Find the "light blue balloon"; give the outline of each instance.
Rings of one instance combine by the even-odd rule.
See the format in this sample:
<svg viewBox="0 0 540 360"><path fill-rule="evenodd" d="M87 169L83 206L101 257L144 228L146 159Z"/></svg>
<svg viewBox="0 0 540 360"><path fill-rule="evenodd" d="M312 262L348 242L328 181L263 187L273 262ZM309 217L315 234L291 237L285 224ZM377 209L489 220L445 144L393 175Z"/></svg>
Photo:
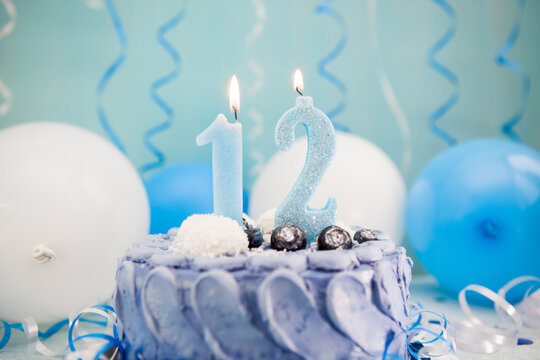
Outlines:
<svg viewBox="0 0 540 360"><path fill-rule="evenodd" d="M469 284L473 283L486 286L495 291L513 278L523 275L540 276L540 153L529 147L503 139L477 139L454 146L435 157L422 171L412 187L407 206L407 224L410 241L421 263L439 282L446 289L456 293Z"/></svg>
<svg viewBox="0 0 540 360"><path fill-rule="evenodd" d="M150 230L151 234L166 233L171 227L178 227L189 215L213 213L213 188L212 165L204 163L178 163L166 167L160 170L149 179L145 183L151 209L151 223ZM246 212L248 201L246 192L244 190L244 211Z"/></svg>

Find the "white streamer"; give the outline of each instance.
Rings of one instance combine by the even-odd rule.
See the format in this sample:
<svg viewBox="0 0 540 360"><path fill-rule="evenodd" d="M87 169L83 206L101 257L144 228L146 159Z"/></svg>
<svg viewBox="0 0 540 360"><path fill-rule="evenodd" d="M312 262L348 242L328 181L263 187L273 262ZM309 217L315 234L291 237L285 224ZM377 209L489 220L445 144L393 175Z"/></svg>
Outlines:
<svg viewBox="0 0 540 360"><path fill-rule="evenodd" d="M11 0L0 0L4 7L9 17L8 21L0 30L0 39L10 34L13 30L15 26L17 13L14 5ZM11 108L13 98L12 94L10 90L0 78L0 93L4 99L4 103L0 104L0 117L8 113Z"/></svg>
<svg viewBox="0 0 540 360"><path fill-rule="evenodd" d="M511 281L503 287L496 293L485 287L478 285L470 285L464 288L459 294L459 304L467 319L456 323L456 342L459 349L467 351L490 354L498 351L504 346L512 346L517 344L519 333L524 324L533 328L540 328L540 289L531 294L529 290L521 302L515 306L505 300L506 293L511 289L520 284L531 281L540 283L540 279L533 276L522 276ZM485 324L474 314L467 301L466 292L475 292L492 301L503 326L492 327Z"/></svg>
<svg viewBox="0 0 540 360"><path fill-rule="evenodd" d="M262 0L252 0L252 3L255 9L256 14L258 21L246 39L247 46L252 45L255 39L259 37L263 30L265 26L266 16L266 9Z"/></svg>
<svg viewBox="0 0 540 360"><path fill-rule="evenodd" d="M42 343L39 339L39 331L38 326L34 318L30 317L26 317L22 322L23 328L25 333L27 337L27 343L26 358L30 359L35 351L47 357L60 357L61 353L51 350Z"/></svg>
<svg viewBox="0 0 540 360"><path fill-rule="evenodd" d="M376 0L368 0L368 18L370 30L370 40L371 46L377 65L377 72L380 85L387 103L397 123L403 142L403 152L401 166L401 170L405 175L409 172L412 158L412 144L410 127L406 116L401 106L398 101L394 91L389 80L387 73L382 65L379 46L379 42L376 15Z"/></svg>
<svg viewBox="0 0 540 360"><path fill-rule="evenodd" d="M246 44L250 47L261 34L265 26L266 18L266 9L263 0L252 0L257 18L257 22L246 38ZM253 58L248 61L248 66L255 76L256 80L248 90L248 95L253 97L264 87L264 70ZM253 121L254 127L252 131L248 135L248 140L253 144L255 144L257 139L264 131L264 118L261 113L254 108L248 109L248 114ZM254 164L249 171L250 175L255 176L263 170L265 157L263 153L259 150L257 146L252 146L249 152L249 156L254 160Z"/></svg>

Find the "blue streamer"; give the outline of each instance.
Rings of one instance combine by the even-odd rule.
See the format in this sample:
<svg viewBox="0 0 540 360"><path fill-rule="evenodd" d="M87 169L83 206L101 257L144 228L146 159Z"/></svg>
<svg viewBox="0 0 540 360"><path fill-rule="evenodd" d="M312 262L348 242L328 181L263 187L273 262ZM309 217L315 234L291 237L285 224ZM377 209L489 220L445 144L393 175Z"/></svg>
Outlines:
<svg viewBox="0 0 540 360"><path fill-rule="evenodd" d="M457 23L457 16L453 8L444 0L431 0L435 3L440 6L449 18L450 24L446 32L433 46L428 52L428 65L449 81L453 88L453 91L450 97L428 117L431 132L443 140L449 145L454 145L456 142L455 138L437 125L437 121L443 116L457 103L459 96L459 82L457 76L450 70L435 59L436 54L445 46L449 43L456 33Z"/></svg>
<svg viewBox="0 0 540 360"><path fill-rule="evenodd" d="M69 319L64 319L52 325L49 329L44 332L38 331L38 336L39 340L45 340L58 333L63 328L69 325L68 334L68 346L66 350L75 351L75 344L76 342L85 338L98 338L107 340L107 342L97 353L94 359L99 359L101 355L107 351L112 346L116 346L122 358L124 358L126 346L128 346L128 344L120 339L115 323L112 325L113 335L110 335L102 333L92 333L83 335L73 339L73 333L77 321L90 323L105 327L107 326L108 322L106 321L100 321L81 318L84 314L83 312L76 317L74 321L70 324ZM25 332L23 323L16 323L10 324L0 319L0 330L4 328L4 333L0 341L0 350L8 344L12 334L12 330L17 330L24 333ZM104 311L114 313L114 309L108 305L98 305L91 307L104 310Z"/></svg>
<svg viewBox="0 0 540 360"><path fill-rule="evenodd" d="M185 9L181 9L175 16L160 27L157 32L157 39L164 49L167 51L174 63L174 67L172 71L166 75L156 80L150 87L150 95L153 100L163 111L167 117L165 121L147 130L144 135L144 142L147 149L158 159L144 165L140 168L141 174L153 169L163 166L166 160L166 156L158 147L153 144L151 140L153 136L170 128L172 124L174 116L174 111L172 107L160 97L156 90L177 78L179 74L180 62L180 56L173 46L166 40L164 35L178 25L185 16Z"/></svg>
<svg viewBox="0 0 540 360"><path fill-rule="evenodd" d="M525 0L517 0L518 10L510 33L506 41L498 51L495 57L495 62L502 67L505 67L521 75L522 83L521 103L517 111L505 122L501 128L502 132L511 139L515 141L521 141L520 137L512 128L517 125L522 118L528 101L531 83L530 77L521 64L508 58L508 54L516 42L520 32L525 4Z"/></svg>
<svg viewBox="0 0 540 360"><path fill-rule="evenodd" d="M455 348L453 342L446 337L445 333L452 324L448 320L444 314L440 314L432 311L424 310L420 304L417 308L421 310L415 312L416 320L406 330L407 334L413 334L416 332L421 331L434 337L430 340L424 341L417 339L413 342L411 338L407 338L407 348L409 353L412 358L417 360L427 358L424 354L420 359L420 349L426 345L438 342L444 343L448 353L455 353ZM441 326L441 331L438 333L421 325L423 324L422 316L423 314L430 314L442 320L436 323ZM415 346L415 343L421 346ZM434 322L428 322L429 323L434 324Z"/></svg>
<svg viewBox="0 0 540 360"><path fill-rule="evenodd" d="M116 59L107 69L100 80L96 91L97 105L97 112L101 125L115 146L123 153L127 155L126 149L112 128L107 119L103 104L103 96L105 88L111 78L125 61L126 57L127 43L127 38L123 27L116 9L112 0L105 0L108 12L113 23L121 48L120 53Z"/></svg>
<svg viewBox="0 0 540 360"><path fill-rule="evenodd" d="M336 130L351 132L345 125L335 122L334 118L342 112L346 108L348 91L344 82L335 75L329 72L326 68L326 66L337 58L344 49L348 41L348 33L346 23L342 15L337 11L331 8L332 0L323 0L315 9L316 13L326 15L332 18L338 25L341 29L341 34L338 43L331 52L321 59L318 63L318 71L321 76L325 78L337 88L341 95L341 99L337 106L327 112L327 115L333 123Z"/></svg>
<svg viewBox="0 0 540 360"><path fill-rule="evenodd" d="M75 344L79 341L88 338L95 338L107 340L107 342L95 355L94 359L98 360L102 354L104 354L110 347L115 346L118 348L122 359L125 358L125 351L128 344L120 339L117 329L116 324L113 325L113 335L110 335L102 333L91 333L79 336L73 339L73 334L76 322L85 320L80 318L86 314L80 313L72 322L69 327L68 334L68 347L71 352L76 352ZM108 305L97 305L91 307L114 313L115 313L114 308ZM104 323L87 320L87 321L106 326L107 322Z"/></svg>

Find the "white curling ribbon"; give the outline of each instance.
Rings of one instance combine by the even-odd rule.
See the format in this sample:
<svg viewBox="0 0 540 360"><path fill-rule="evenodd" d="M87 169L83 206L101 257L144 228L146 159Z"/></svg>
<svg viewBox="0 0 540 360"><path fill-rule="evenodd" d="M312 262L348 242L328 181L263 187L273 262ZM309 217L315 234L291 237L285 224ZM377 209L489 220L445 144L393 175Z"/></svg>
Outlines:
<svg viewBox="0 0 540 360"><path fill-rule="evenodd" d="M257 23L256 24L246 39L246 43L249 47L255 41L255 39L259 37L263 30L265 26L266 18L266 8L262 0L251 0L254 7L257 19Z"/></svg>
<svg viewBox="0 0 540 360"><path fill-rule="evenodd" d="M540 329L540 288L531 293L534 288L533 285L526 293L522 301L515 306L519 314L522 316L524 325L531 328L536 329ZM509 282L498 291L498 295L505 299L507 292L518 285L529 282L540 284L540 278L533 276L521 276ZM503 318L502 316L501 309L497 307L496 310L500 317Z"/></svg>
<svg viewBox="0 0 540 360"><path fill-rule="evenodd" d="M263 0L251 0L256 14L257 21L251 31L246 38L246 42L247 46L251 46L264 30L267 12ZM255 75L256 80L248 90L248 95L253 97L263 88L265 80L264 77L264 69L253 58L248 61L248 66L253 74ZM261 113L257 109L253 108L248 110L248 114L253 121L254 127L252 131L248 135L248 139L252 144L256 144L256 140L264 130L264 119ZM249 175L256 176L264 169L264 154L255 146L251 146L249 152L250 158L254 161L254 165L249 169Z"/></svg>
<svg viewBox="0 0 540 360"><path fill-rule="evenodd" d="M1 28L0 29L0 38L2 38L6 36L12 32L15 26L16 16L17 14L16 9L12 1L10 0L0 0L0 1L3 5L9 17L9 21Z"/></svg>
<svg viewBox="0 0 540 360"><path fill-rule="evenodd" d="M401 163L401 169L405 175L409 172L412 158L412 140L410 126L404 111L402 108L392 87L388 76L383 66L380 54L378 33L377 26L377 4L376 0L370 0L368 3L368 18L370 41L372 52L377 62L377 72L378 78L383 95L388 106L397 123L403 142L403 153Z"/></svg>
<svg viewBox="0 0 540 360"><path fill-rule="evenodd" d="M38 326L35 320L31 317L26 317L22 322L24 332L27 337L27 343L26 358L28 359L32 358L33 353L37 351L39 353L47 357L60 357L61 353L52 350L45 346L39 339L39 331Z"/></svg>
<svg viewBox="0 0 540 360"><path fill-rule="evenodd" d="M0 39L10 34L13 30L15 26L17 12L15 6L11 0L0 0L4 7L9 17L9 19L1 29L0 27ZM0 78L0 93L4 100L4 101L0 106L0 117L6 114L10 110L12 102L13 97L11 92L9 88L8 88Z"/></svg>
<svg viewBox="0 0 540 360"><path fill-rule="evenodd" d="M530 293L531 289L526 293L523 300L515 306L506 301L505 296L508 291L518 285L527 282L533 282L540 283L540 279L533 276L522 276L511 281L501 288L498 293L479 285L469 285L462 290L459 295L459 303L468 320L456 323L456 339L457 345L460 350L483 353L493 353L498 351L504 346L512 346L517 344L519 332L524 324L532 328L540 328L540 289ZM488 326L483 323L472 311L466 299L466 291L475 292L493 301L495 309L505 328Z"/></svg>

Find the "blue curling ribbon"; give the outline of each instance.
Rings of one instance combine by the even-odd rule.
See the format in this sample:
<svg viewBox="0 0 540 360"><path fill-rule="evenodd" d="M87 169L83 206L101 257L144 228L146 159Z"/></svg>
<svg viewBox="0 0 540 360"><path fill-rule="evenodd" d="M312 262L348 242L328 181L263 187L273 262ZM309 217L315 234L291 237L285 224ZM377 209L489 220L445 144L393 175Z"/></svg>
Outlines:
<svg viewBox="0 0 540 360"><path fill-rule="evenodd" d="M171 19L160 27L157 32L157 39L164 49L167 51L174 63L174 67L171 72L153 82L150 88L150 95L153 100L163 111L167 117L165 121L147 130L144 135L144 143L147 148L158 160L142 165L139 172L144 173L153 169L163 166L166 160L165 154L156 146L151 141L152 137L159 133L164 131L171 127L174 116L174 110L161 98L157 92L158 89L177 78L179 74L180 62L180 56L173 46L165 39L165 34L178 25L185 16L185 9L182 9Z"/></svg>
<svg viewBox="0 0 540 360"><path fill-rule="evenodd" d="M440 353L431 356L441 356L446 353L455 353L455 347L453 341L449 339L448 331L449 326L453 326L444 315L435 312L422 309L421 305L420 305L414 315L418 316L411 326L410 325L406 331L410 336L407 340L407 348L410 355L414 360L422 359L427 357L432 358L421 352L421 348L427 345L439 342L443 344L444 351L440 350ZM428 323L440 325L440 332L436 332L433 330L423 326L423 314L429 315L433 315L443 321L432 322L428 321ZM418 334L420 332L431 335L431 339L424 341L418 339L414 339L414 334ZM413 343L417 343L421 345L420 348L413 346Z"/></svg>
<svg viewBox="0 0 540 360"><path fill-rule="evenodd" d="M79 336L73 339L73 333L77 321L85 321L81 317L86 314L82 311L72 322L68 330L68 347L71 352L76 352L75 344L79 341L88 338L94 338L107 340L107 342L95 355L94 359L99 359L101 355L105 353L111 346L116 346L120 352L121 358L125 358L125 351L128 344L120 339L115 323L112 328L114 334L112 335L101 333L91 333ZM96 305L91 308L101 309L107 312L115 313L114 308L108 305ZM87 321L105 326L107 326L107 321L105 323L87 320Z"/></svg>
<svg viewBox="0 0 540 360"><path fill-rule="evenodd" d="M505 122L501 128L502 132L511 139L515 141L521 141L520 137L512 128L517 125L523 116L527 104L530 91L531 81L529 76L521 64L516 61L512 60L507 57L509 52L515 44L519 35L523 18L523 14L525 5L525 0L517 0L518 10L510 33L506 41L498 51L495 57L495 62L502 67L505 67L521 75L522 81L522 88L521 103L517 111Z"/></svg>
<svg viewBox="0 0 540 360"><path fill-rule="evenodd" d="M429 116L428 120L430 125L431 132L443 140L449 145L454 145L456 142L455 138L437 125L437 121L443 116L457 103L459 96L459 82L457 76L450 70L435 59L436 54L451 41L456 32L457 24L457 16L453 8L444 0L431 0L435 3L440 6L449 18L450 24L446 32L433 46L428 52L428 65L449 81L453 88L453 92L449 98Z"/></svg>
<svg viewBox="0 0 540 360"><path fill-rule="evenodd" d="M331 52L321 59L318 63L318 73L325 78L337 88L341 95L341 99L338 105L326 113L336 129L346 132L351 132L345 125L335 122L334 118L342 112L346 108L348 91L344 82L340 80L337 76L329 72L326 68L326 66L337 58L344 49L348 41L348 33L346 23L342 15L337 11L331 8L332 0L323 0L315 9L316 13L326 15L330 17L338 24L341 29L341 35L337 44Z"/></svg>
<svg viewBox="0 0 540 360"><path fill-rule="evenodd" d="M125 61L126 57L127 43L127 38L123 27L116 9L112 0L105 0L106 6L109 14L112 21L119 41L121 46L121 50L120 53L116 59L107 69L100 80L96 92L97 112L101 125L111 140L120 151L126 155L127 155L126 149L112 128L108 121L103 105L103 95L106 86L112 77Z"/></svg>
<svg viewBox="0 0 540 360"><path fill-rule="evenodd" d="M18 323L10 324L4 321L0 320L2 324L0 328L4 328L4 334L0 342L0 350L7 345L11 337L11 330L14 329L24 333L23 323ZM44 332L38 331L39 339L45 339L49 338L60 331L61 329L69 324L69 319L64 319L52 325L49 329Z"/></svg>

